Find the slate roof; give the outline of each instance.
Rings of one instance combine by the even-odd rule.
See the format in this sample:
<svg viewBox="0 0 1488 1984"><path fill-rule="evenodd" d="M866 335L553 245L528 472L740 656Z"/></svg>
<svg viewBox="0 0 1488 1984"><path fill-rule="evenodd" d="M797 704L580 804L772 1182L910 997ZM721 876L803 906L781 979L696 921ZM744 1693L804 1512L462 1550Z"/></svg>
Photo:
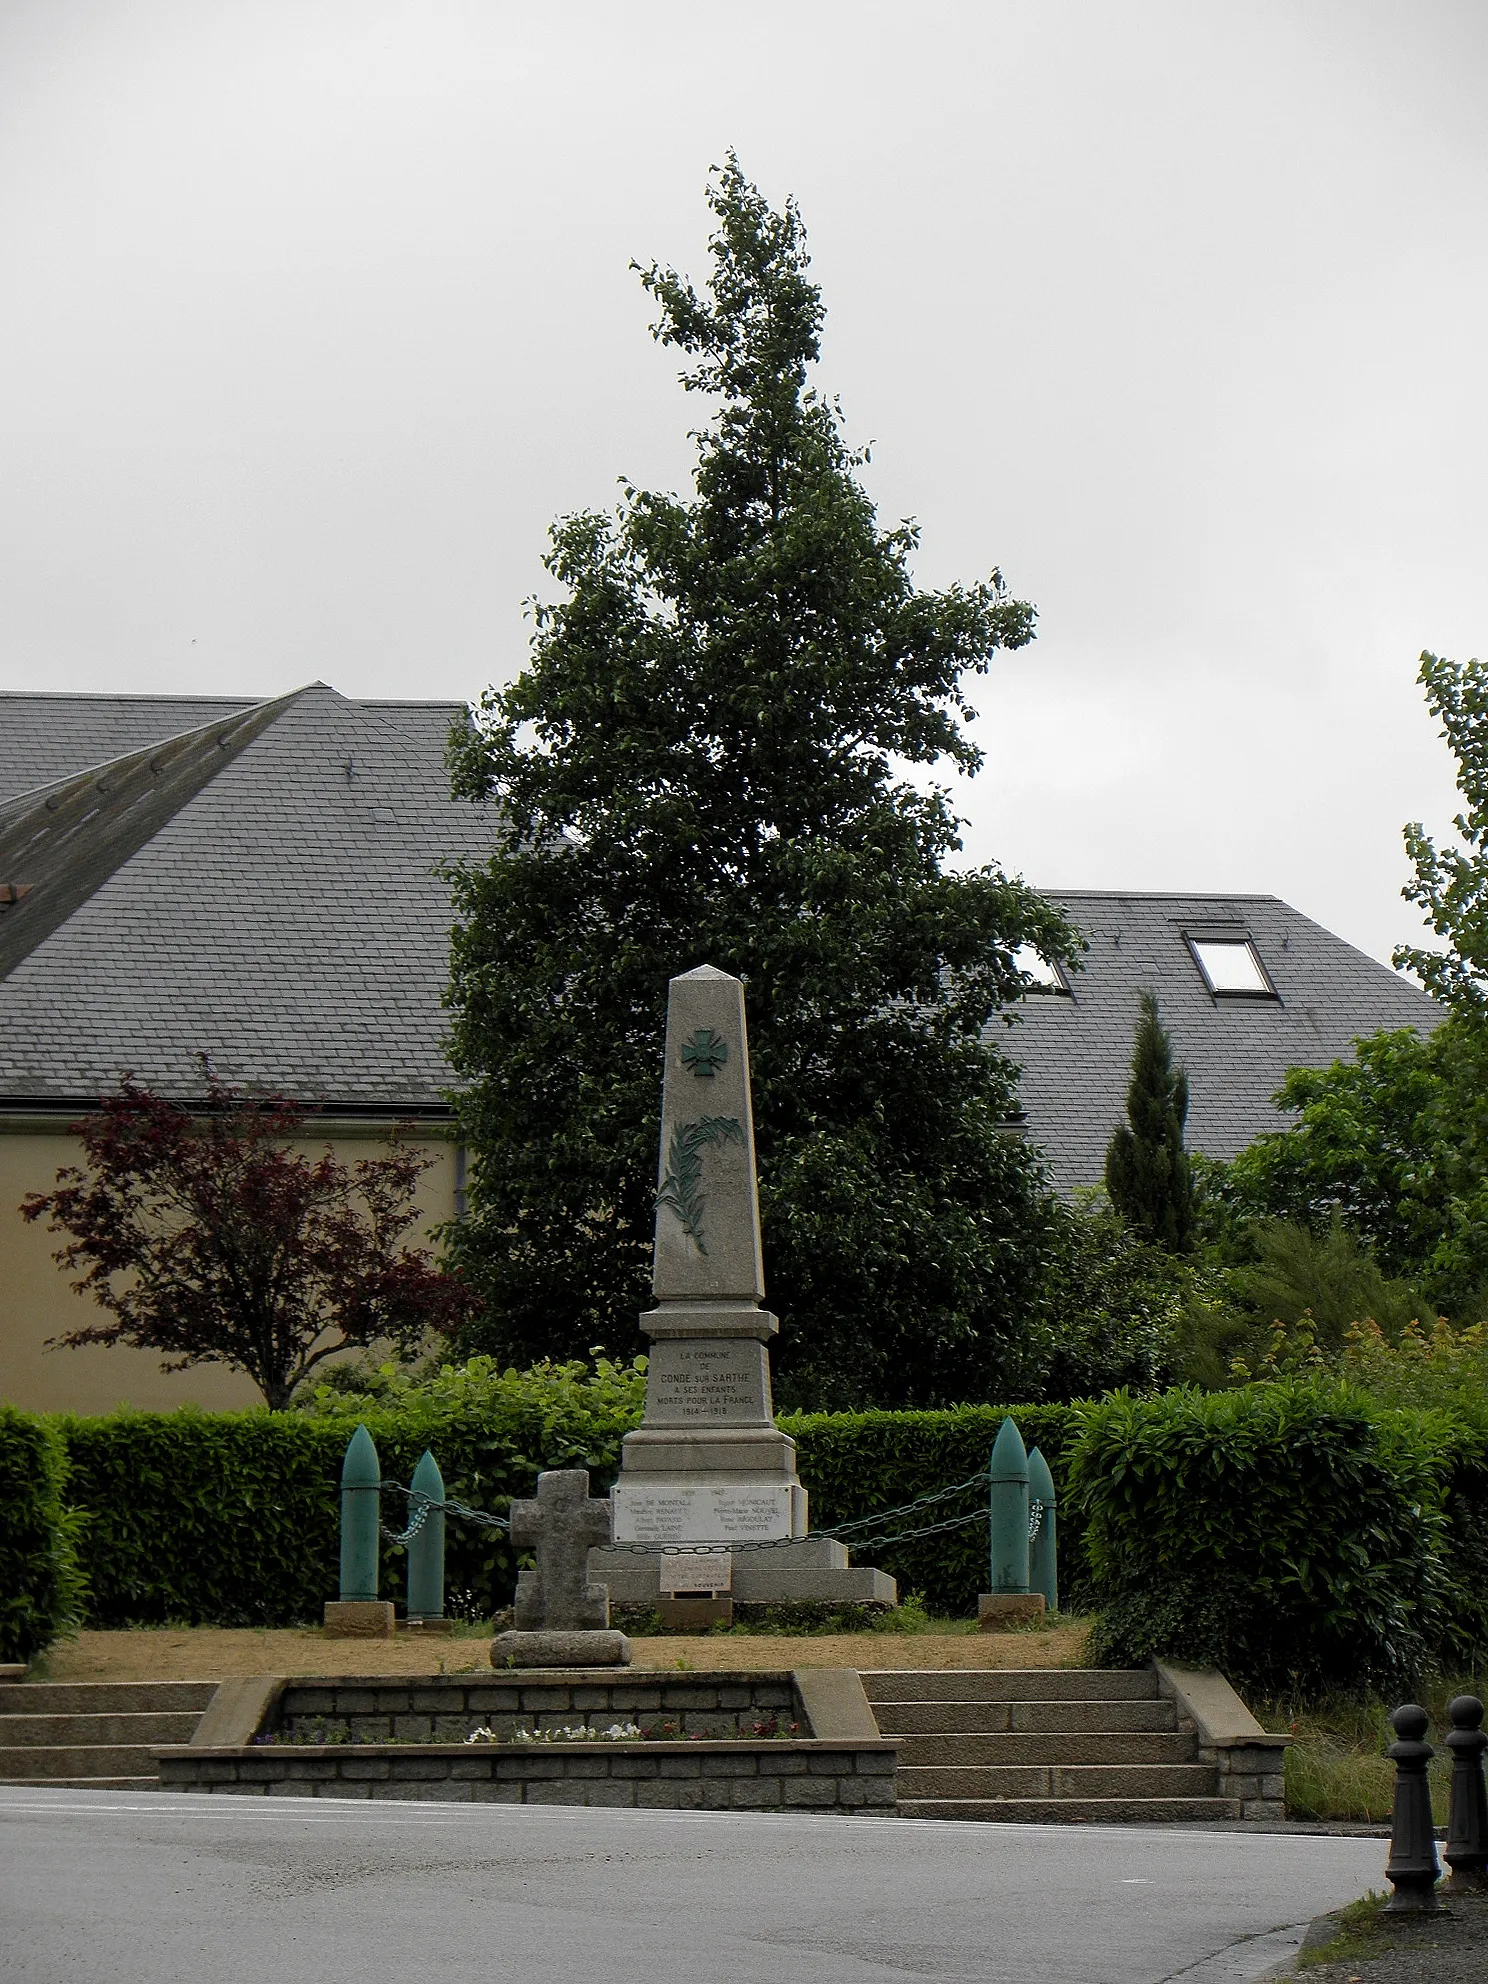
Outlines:
<svg viewBox="0 0 1488 1984"><path fill-rule="evenodd" d="M1050 890L1090 942L1082 971L1071 975L1071 996L1032 993L1019 1004L1017 1023L994 1034L999 1045L1023 1070L1020 1087L1028 1137L1044 1149L1054 1181L1064 1190L1101 1182L1111 1130L1124 1116L1139 995L1150 988L1191 1083L1187 1144L1218 1158L1231 1157L1263 1131L1285 1126L1271 1099L1289 1065L1322 1067L1350 1054L1354 1038L1383 1029L1431 1030L1443 1015L1429 995L1276 898ZM1185 935L1251 938L1279 996L1274 1001L1211 995L1185 941Z"/></svg>
<svg viewBox="0 0 1488 1984"><path fill-rule="evenodd" d="M267 703L163 698L9 698L9 713L31 726L54 705L68 705L64 734L50 741L53 780L0 803L0 884L29 886L29 893L0 913L0 1108L91 1101L126 1069L167 1094L199 1094L198 1049L229 1079L264 1084L334 1108L439 1112L451 1078L441 1050L450 912L447 887L433 872L441 859L488 852L496 831L490 808L450 798L442 747L461 705L354 702L319 684ZM98 766L92 755L103 737L135 739L153 724L156 736ZM206 720L179 734L167 728L182 711Z"/></svg>
<svg viewBox="0 0 1488 1984"><path fill-rule="evenodd" d="M0 806L21 794L251 707L253 698L150 696L0 692Z"/></svg>

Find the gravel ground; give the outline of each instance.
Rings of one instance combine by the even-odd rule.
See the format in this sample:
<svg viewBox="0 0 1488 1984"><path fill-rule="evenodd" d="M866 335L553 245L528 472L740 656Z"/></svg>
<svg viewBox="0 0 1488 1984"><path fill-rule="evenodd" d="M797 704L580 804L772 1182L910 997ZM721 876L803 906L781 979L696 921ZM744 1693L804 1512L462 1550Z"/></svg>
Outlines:
<svg viewBox="0 0 1488 1984"><path fill-rule="evenodd" d="M213 1680L248 1674L410 1675L478 1670L489 1667L489 1638L399 1638L389 1641L328 1638L317 1629L159 1629L85 1632L54 1648L29 1678L54 1681ZM686 1668L699 1671L773 1669L818 1666L865 1669L962 1669L1067 1667L1079 1664L1088 1630L1079 1624L1029 1632L951 1635L870 1633L814 1636L707 1636L638 1638L633 1641L636 1668Z"/></svg>

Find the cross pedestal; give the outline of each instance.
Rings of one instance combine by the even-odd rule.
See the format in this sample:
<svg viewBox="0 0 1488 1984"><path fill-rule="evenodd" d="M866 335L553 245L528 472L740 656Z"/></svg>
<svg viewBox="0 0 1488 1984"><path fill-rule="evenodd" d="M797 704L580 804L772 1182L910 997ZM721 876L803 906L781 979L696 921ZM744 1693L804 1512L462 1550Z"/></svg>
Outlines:
<svg viewBox="0 0 1488 1984"><path fill-rule="evenodd" d="M536 1566L520 1571L515 1600L515 1630L495 1636L490 1657L494 1667L598 1666L630 1664L631 1648L625 1635L609 1629L609 1597L606 1585L588 1578L589 1551L611 1539L610 1503L590 1500L587 1469L548 1470L539 1476L536 1499L514 1502L510 1514L510 1535L515 1546L536 1550Z"/></svg>

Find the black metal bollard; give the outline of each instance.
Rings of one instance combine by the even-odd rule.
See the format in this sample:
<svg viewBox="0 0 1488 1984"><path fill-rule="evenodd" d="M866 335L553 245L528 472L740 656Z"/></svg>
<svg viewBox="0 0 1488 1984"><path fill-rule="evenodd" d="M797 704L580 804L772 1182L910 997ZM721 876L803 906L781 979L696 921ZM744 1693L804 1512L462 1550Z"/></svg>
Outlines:
<svg viewBox="0 0 1488 1984"><path fill-rule="evenodd" d="M1488 1749L1488 1736L1483 1733L1484 1703L1473 1695L1455 1697L1448 1707L1453 1727L1445 1740L1453 1758L1450 1812L1445 1857L1452 1870L1443 1890L1450 1895L1488 1892L1488 1795L1484 1775L1484 1751Z"/></svg>
<svg viewBox="0 0 1488 1984"><path fill-rule="evenodd" d="M1386 1913L1436 1913L1443 1911L1435 1890L1440 1873L1435 1844L1427 1769L1434 1748L1423 1740L1429 1719L1426 1711L1417 1704L1399 1706L1389 1719L1398 1739L1385 1753L1397 1766L1389 1860L1385 1871L1395 1890L1385 1907Z"/></svg>

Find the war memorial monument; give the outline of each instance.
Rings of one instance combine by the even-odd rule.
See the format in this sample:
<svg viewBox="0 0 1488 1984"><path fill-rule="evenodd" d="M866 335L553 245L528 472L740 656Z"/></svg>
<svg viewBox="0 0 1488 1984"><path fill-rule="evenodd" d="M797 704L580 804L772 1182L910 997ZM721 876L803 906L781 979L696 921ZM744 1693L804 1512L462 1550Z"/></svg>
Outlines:
<svg viewBox="0 0 1488 1984"><path fill-rule="evenodd" d="M705 1593L742 1602L895 1603L896 1583L879 1569L851 1567L843 1543L809 1534L807 1492L797 1476L794 1441L774 1424L768 1348L779 1320L762 1306L764 1288L743 984L706 964L669 981L651 1310L640 1321L651 1342L644 1420L623 1442L621 1474L614 1488L612 1543L591 1550L588 1577L607 1586L613 1602L633 1605L683 1593Z"/></svg>

